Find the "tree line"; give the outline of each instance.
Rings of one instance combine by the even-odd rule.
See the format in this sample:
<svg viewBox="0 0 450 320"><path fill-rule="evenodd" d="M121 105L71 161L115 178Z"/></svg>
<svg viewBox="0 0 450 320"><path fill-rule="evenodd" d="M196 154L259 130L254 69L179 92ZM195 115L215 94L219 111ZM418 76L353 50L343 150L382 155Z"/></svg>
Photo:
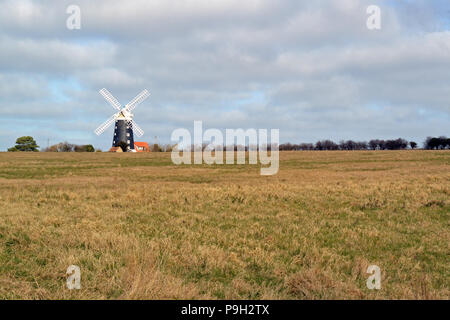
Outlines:
<svg viewBox="0 0 450 320"><path fill-rule="evenodd" d="M424 148L430 150L437 150L450 149L450 138L444 137L446 136L442 136L440 137L429 137L425 140L424 144Z"/></svg>
<svg viewBox="0 0 450 320"><path fill-rule="evenodd" d="M364 141L343 140L338 143L328 140L321 140L314 143L301 143L299 144L285 143L279 145L279 151L286 151L331 150L400 150L409 148L416 149L419 145L415 142L399 138L392 140L373 139L368 142ZM47 152L101 152L101 149L95 149L91 144L85 145L77 145L66 142L62 142L43 149L42 151ZM30 136L25 136L17 139L15 146L8 149L9 152L26 151L31 152L35 152L39 151L39 147L34 139ZM450 138L443 136L439 137L428 137L423 144L423 149L430 150L443 150L450 149ZM165 145L151 144L150 148L152 152L171 152L175 146L169 144ZM208 146L206 144L202 146L202 151ZM246 146L244 149L247 151L250 149ZM273 146L267 146L269 151ZM236 145L235 150L240 149ZM196 146L192 146L192 151Z"/></svg>
<svg viewBox="0 0 450 320"><path fill-rule="evenodd" d="M56 144L42 150L42 151L47 152L92 152L96 151L94 147L90 144L86 145L79 145L73 144L66 142L62 142L57 144ZM40 151L39 147L33 137L29 136L24 136L16 139L16 145L8 149L8 152L36 152Z"/></svg>
<svg viewBox="0 0 450 320"><path fill-rule="evenodd" d="M389 140L375 139L368 141L362 141L344 140L337 143L330 140L323 140L317 141L315 144L311 143L302 143L298 144L286 143L279 145L279 151L295 151L318 150L400 150L409 148L416 149L419 145L414 141L408 141L402 138L397 139ZM439 137L428 137L423 144L423 148L429 150L439 150L450 149L450 140L444 136Z"/></svg>
<svg viewBox="0 0 450 320"><path fill-rule="evenodd" d="M43 150L45 152L94 152L96 151L94 147L90 144L84 145L79 145L73 144L66 142L62 142L48 147Z"/></svg>

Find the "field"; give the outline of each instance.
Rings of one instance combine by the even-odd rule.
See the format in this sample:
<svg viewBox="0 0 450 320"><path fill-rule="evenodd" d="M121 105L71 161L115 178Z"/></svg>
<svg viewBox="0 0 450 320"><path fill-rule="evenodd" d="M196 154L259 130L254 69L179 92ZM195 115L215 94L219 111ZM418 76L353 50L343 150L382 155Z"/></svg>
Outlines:
<svg viewBox="0 0 450 320"><path fill-rule="evenodd" d="M281 152L279 174L272 176L261 176L256 165L173 166L169 154L52 153L0 153L0 299L7 299L290 299L450 299L449 228L450 196L450 151ZM81 290L66 289L66 268L73 264L81 267ZM381 290L367 290L367 266L377 264L382 270Z"/></svg>

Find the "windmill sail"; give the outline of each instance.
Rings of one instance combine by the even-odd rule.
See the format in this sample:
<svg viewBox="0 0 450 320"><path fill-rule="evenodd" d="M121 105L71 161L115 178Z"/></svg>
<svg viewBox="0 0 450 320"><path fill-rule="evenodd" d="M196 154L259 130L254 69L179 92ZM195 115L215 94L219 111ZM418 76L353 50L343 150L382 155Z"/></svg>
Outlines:
<svg viewBox="0 0 450 320"><path fill-rule="evenodd" d="M113 141L113 147L117 147L121 142L125 142L133 152L134 149L134 134L140 137L144 134L144 131L134 122L132 113L130 112L134 109L147 98L151 94L146 90L144 90L140 93L124 107L122 108L120 103L112 95L107 89L103 88L99 92L109 103L114 108L119 111L97 128L94 132L98 135L102 134L107 129L115 122Z"/></svg>

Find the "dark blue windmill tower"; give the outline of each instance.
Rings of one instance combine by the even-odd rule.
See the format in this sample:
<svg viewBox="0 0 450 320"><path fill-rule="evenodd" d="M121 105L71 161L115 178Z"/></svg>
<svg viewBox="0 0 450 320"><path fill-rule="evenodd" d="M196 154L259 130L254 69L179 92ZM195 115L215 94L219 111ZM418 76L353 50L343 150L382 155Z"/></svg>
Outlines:
<svg viewBox="0 0 450 320"><path fill-rule="evenodd" d="M134 122L132 113L130 112L139 104L143 101L151 94L145 89L130 102L122 108L119 102L113 97L109 91L104 88L99 93L118 111L94 131L97 135L101 134L115 122L115 127L112 146L117 147L124 143L128 144L128 151L135 151L134 142L134 133L139 137L143 135L143 130Z"/></svg>
<svg viewBox="0 0 450 320"><path fill-rule="evenodd" d="M128 145L130 150L134 150L134 141L133 128L128 123L129 120L127 116L122 113L124 112L121 111L115 122L115 127L112 146L116 147L120 146L120 142L124 142Z"/></svg>

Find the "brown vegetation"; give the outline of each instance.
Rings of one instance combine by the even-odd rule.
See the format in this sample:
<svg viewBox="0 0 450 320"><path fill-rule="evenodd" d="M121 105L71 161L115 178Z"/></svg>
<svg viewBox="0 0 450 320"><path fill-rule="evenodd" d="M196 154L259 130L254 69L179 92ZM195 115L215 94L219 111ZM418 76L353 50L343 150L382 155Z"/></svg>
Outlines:
<svg viewBox="0 0 450 320"><path fill-rule="evenodd" d="M259 176L259 167L250 165L174 166L168 153L115 154L104 153L0 153L0 298L51 299L118 299L178 299L201 298L250 299L378 299L382 298L449 299L449 235L450 151L343 151L325 152L281 152L280 172L274 176ZM366 287L366 269L369 264L376 264L382 269L382 290L369 291ZM81 267L81 290L68 290L65 285L65 271L71 263Z"/></svg>

